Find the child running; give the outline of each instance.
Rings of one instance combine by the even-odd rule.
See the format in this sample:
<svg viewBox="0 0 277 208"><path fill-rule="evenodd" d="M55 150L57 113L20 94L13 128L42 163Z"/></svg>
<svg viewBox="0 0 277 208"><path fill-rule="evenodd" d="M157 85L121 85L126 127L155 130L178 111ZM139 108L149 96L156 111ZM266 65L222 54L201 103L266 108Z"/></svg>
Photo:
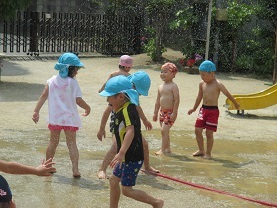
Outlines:
<svg viewBox="0 0 277 208"><path fill-rule="evenodd" d="M235 106L238 110L240 106L226 88L220 81L215 78L215 74L216 68L213 62L207 60L202 62L199 68L200 75L202 80L199 84L199 91L193 108L188 111L189 115L193 113L198 107L202 100L202 106L199 111L197 119L195 125L195 130L196 138L198 146L198 150L191 155L195 156L199 156L210 160L214 141L213 133L216 132L218 123L219 112L218 105L218 99L221 92L234 103ZM206 129L207 147L205 152L204 145L204 141L202 133L204 128Z"/></svg>
<svg viewBox="0 0 277 208"><path fill-rule="evenodd" d="M76 132L81 126L81 120L77 109L77 105L85 110L84 116L90 115L90 107L82 98L82 93L78 83L74 78L77 74L79 69L84 66L84 65L74 53L65 53L58 58L59 59L54 68L59 71L59 74L48 80L43 92L38 101L33 114L33 120L36 124L39 120L39 111L48 98L48 127L50 131L50 140L46 152L46 160L54 157L57 146L59 143L61 130L64 130L66 137L66 141L69 151L70 158L72 163L72 167L73 177L77 178L81 177L78 166L79 158L79 154L76 142Z"/></svg>
<svg viewBox="0 0 277 208"><path fill-rule="evenodd" d="M180 99L179 96L179 90L177 85L173 82L173 78L174 78L178 70L175 64L171 63L165 63L161 68L161 72L160 76L164 83L158 87L158 92L154 110L153 121L157 121L159 112L159 118L161 129L162 141L162 145L160 150L155 153L157 155L170 155L171 151L170 146L170 129L174 123L177 117Z"/></svg>
<svg viewBox="0 0 277 208"><path fill-rule="evenodd" d="M136 183L136 179L144 159L140 118L136 106L138 103L138 94L136 90L132 89L132 85L130 81L127 77L121 75L112 78L108 80L103 91L99 95L107 97L107 102L111 104L115 113L114 124L114 134L116 138L117 146L117 153L110 164L113 169L114 167L113 174L110 178L110 208L117 208L120 197L120 192L124 195L133 199L152 205L152 207L158 208L163 207L164 202L163 200L154 198L143 191L139 190L133 189ZM121 181L121 191L119 184Z"/></svg>
<svg viewBox="0 0 277 208"><path fill-rule="evenodd" d="M151 81L147 73L143 71L139 71L127 77L131 80L134 90L135 88L140 95L148 96L148 92L150 87ZM99 179L104 179L108 178L106 171L111 161L116 153L116 142L114 136L113 137L113 143L111 147L104 157L100 168L97 175ZM101 121L100 128L97 134L98 138L101 142L103 137L106 137L105 127L109 116L111 113L110 131L113 135L113 125L114 120L113 119L112 106L109 104L103 113ZM109 78L120 75L124 75L127 76L125 72L129 73L133 63L133 59L128 55L124 55L120 57L119 67L119 71L112 73ZM148 143L144 137L142 137L143 141L144 153L144 159L145 157L144 165L145 171L159 173L157 172L161 172L150 166L149 155L149 148ZM147 130L152 130L152 125L147 119L140 105L136 107L139 113L140 117L144 124ZM124 72L120 71L124 69L126 71ZM99 91L105 86L104 84L103 86Z"/></svg>

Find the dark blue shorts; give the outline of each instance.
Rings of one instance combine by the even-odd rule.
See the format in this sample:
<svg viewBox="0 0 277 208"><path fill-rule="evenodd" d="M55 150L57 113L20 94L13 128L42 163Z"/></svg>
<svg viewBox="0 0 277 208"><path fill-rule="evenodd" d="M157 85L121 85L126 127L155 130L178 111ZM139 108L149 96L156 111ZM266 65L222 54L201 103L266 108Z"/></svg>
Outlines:
<svg viewBox="0 0 277 208"><path fill-rule="evenodd" d="M120 164L117 164L113 171L113 174L117 177L121 179L121 185L124 186L135 186L137 176L143 164L143 161L139 161L135 162L129 162L127 163L123 162L121 167L120 169Z"/></svg>

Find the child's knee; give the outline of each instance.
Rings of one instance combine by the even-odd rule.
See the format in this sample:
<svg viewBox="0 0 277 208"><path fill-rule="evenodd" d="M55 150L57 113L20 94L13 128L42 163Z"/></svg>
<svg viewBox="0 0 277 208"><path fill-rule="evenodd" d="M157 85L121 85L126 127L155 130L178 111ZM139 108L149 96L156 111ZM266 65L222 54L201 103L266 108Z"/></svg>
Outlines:
<svg viewBox="0 0 277 208"><path fill-rule="evenodd" d="M128 186L122 186L122 194L127 197L130 197L131 195L131 190L132 188Z"/></svg>

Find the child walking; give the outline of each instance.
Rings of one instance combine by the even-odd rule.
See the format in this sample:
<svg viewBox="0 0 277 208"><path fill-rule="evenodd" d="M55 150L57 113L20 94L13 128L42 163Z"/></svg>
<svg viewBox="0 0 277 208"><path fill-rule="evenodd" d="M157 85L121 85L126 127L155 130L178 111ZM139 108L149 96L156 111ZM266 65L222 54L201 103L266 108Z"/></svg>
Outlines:
<svg viewBox="0 0 277 208"><path fill-rule="evenodd" d="M79 69L84 66L84 65L74 53L65 53L58 58L59 59L54 68L59 71L58 75L53 77L48 80L43 92L38 101L34 110L33 116L33 120L36 124L39 120L39 111L48 98L48 127L50 131L50 140L46 152L46 160L54 157L57 146L59 143L61 130L64 130L66 138L66 142L69 150L69 153L72 164L73 177L81 177L78 166L79 158L79 154L76 142L76 132L81 126L81 120L78 112L77 105L85 110L84 117L90 114L90 107L82 98L82 92L76 79L74 78L77 74Z"/></svg>
<svg viewBox="0 0 277 208"><path fill-rule="evenodd" d="M141 95L147 96L150 87L151 81L147 73L143 71L139 71L130 76L129 72L133 64L133 60L129 55L124 55L120 57L119 66L119 71L114 72L110 75L108 80L115 76L121 75L128 76L132 83L135 90ZM104 157L100 168L97 174L99 179L103 179L108 178L106 171L111 161L116 153L116 142L114 136L113 137L113 143L111 147ZM113 125L114 121L113 117L112 106L109 104L106 108L102 116L101 122L99 130L97 134L98 138L101 142L103 137L106 137L105 127L110 114L111 114L110 131L113 135ZM149 148L148 143L143 136L144 157L145 159L144 163L145 171L154 172L158 173L159 171L150 166L149 155ZM147 119L140 105L137 108L139 115L145 126L147 130L152 130L152 125ZM105 83L99 91L101 92L105 86Z"/></svg>
<svg viewBox="0 0 277 208"><path fill-rule="evenodd" d="M177 85L173 82L173 78L174 78L178 70L175 64L171 63L165 63L161 68L161 72L160 76L164 83L158 87L158 92L154 110L153 121L157 121L159 112L159 118L161 129L162 141L162 145L160 150L155 153L157 155L166 155L171 153L170 144L170 129L174 123L177 117L180 99L179 96L179 90Z"/></svg>
<svg viewBox="0 0 277 208"><path fill-rule="evenodd" d="M138 103L138 93L133 89L130 80L126 77L121 75L112 78L108 80L103 91L99 95L107 97L107 102L112 105L115 114L114 125L113 129L117 144L117 153L109 165L114 169L113 174L110 178L110 208L117 208L120 197L120 192L124 195L131 198L151 205L156 208L163 207L164 202L163 200L154 198L143 191L139 190L133 189L135 185L137 176L142 165L144 159L140 118L136 106ZM121 191L119 184L121 181Z"/></svg>
<svg viewBox="0 0 277 208"><path fill-rule="evenodd" d="M240 106L226 88L220 81L215 78L215 74L216 68L213 62L207 60L202 62L199 68L200 75L202 80L199 84L199 91L193 108L188 111L189 115L193 113L198 107L202 100L202 106L199 111L197 119L195 125L195 130L196 138L198 146L198 150L191 155L198 156L209 159L211 156L214 140L213 134L217 129L219 114L218 103L218 99L221 92L232 101L238 110ZM207 145L206 151L205 152L203 134L202 136L203 129L206 129Z"/></svg>

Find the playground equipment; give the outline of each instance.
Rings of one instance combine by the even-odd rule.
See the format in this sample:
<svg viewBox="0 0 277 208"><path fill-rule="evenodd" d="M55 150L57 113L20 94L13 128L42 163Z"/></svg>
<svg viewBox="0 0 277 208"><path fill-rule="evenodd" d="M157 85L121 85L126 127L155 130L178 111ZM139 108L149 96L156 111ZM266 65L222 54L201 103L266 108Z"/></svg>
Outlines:
<svg viewBox="0 0 277 208"><path fill-rule="evenodd" d="M252 110L264 108L277 104L277 84L274 84L274 85L264 90L257 93L247 94L236 94L232 95L240 105L240 109L236 109L233 103L227 98L224 107L225 107L229 110L237 110L238 115L240 111L242 111L242 115L244 114L244 110Z"/></svg>

